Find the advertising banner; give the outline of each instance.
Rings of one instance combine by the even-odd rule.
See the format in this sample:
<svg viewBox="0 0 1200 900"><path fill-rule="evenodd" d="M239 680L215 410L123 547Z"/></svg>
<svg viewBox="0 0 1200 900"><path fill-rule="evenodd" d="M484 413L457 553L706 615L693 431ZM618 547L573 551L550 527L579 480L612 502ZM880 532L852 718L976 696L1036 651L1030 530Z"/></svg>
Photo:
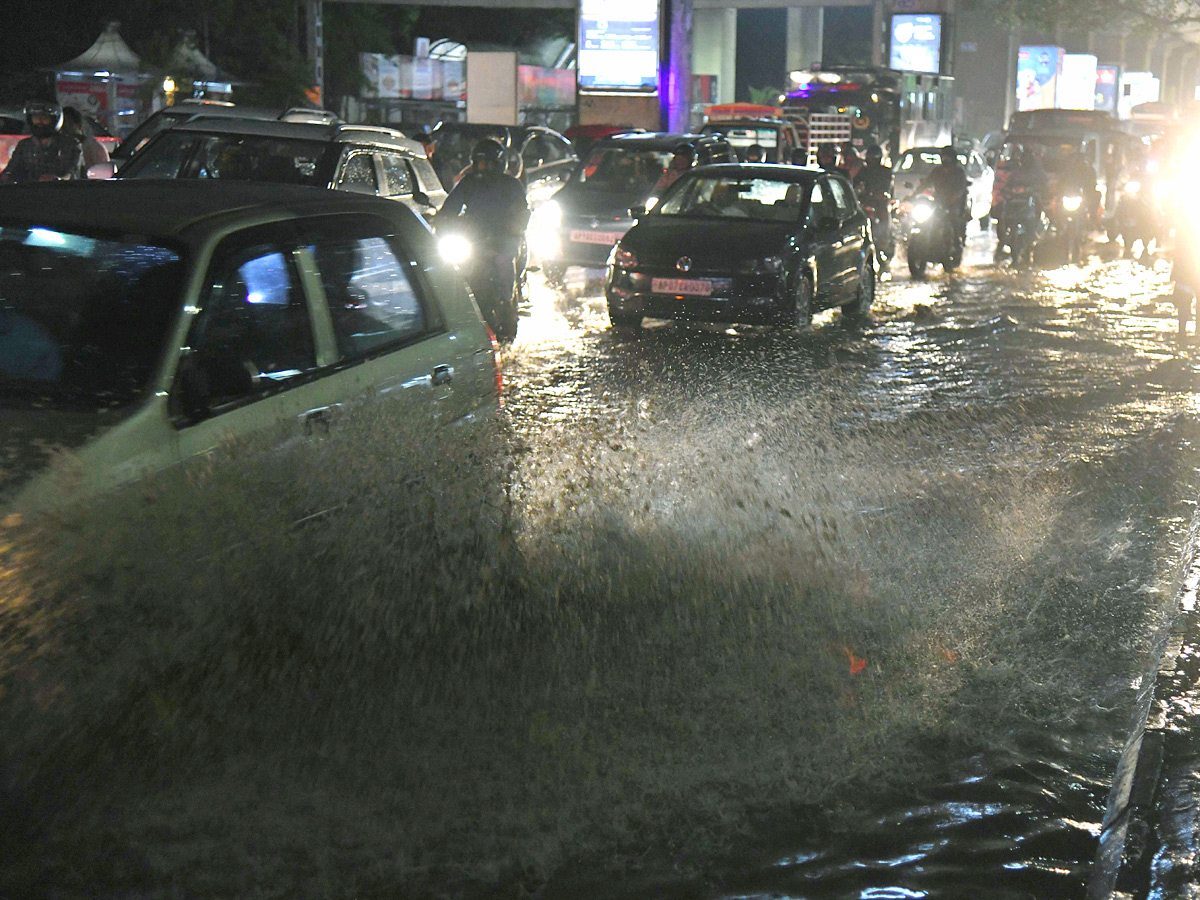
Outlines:
<svg viewBox="0 0 1200 900"><path fill-rule="evenodd" d="M1094 105L1094 109L1108 112L1115 115L1117 111L1117 95L1120 71L1119 67L1111 65L1099 65L1096 70L1096 79Z"/></svg>
<svg viewBox="0 0 1200 900"><path fill-rule="evenodd" d="M1118 113L1121 118L1129 118L1133 107L1149 102L1153 102L1159 99L1160 80L1150 72L1126 72L1120 77L1118 100Z"/></svg>
<svg viewBox="0 0 1200 900"><path fill-rule="evenodd" d="M1058 82L1065 53L1063 48L1055 46L1021 46L1018 52L1016 99L1018 111L1023 111L1056 107Z"/></svg>
<svg viewBox="0 0 1200 900"><path fill-rule="evenodd" d="M550 68L528 65L518 65L518 86L519 102L522 108L555 109L574 107L576 98L576 75L573 70Z"/></svg>
<svg viewBox="0 0 1200 900"><path fill-rule="evenodd" d="M890 68L897 70L936 74L940 72L942 18L941 14L894 14L891 19Z"/></svg>
<svg viewBox="0 0 1200 900"><path fill-rule="evenodd" d="M1095 106L1095 89L1097 73L1097 57L1089 54L1064 54L1056 104L1059 108L1093 110Z"/></svg>
<svg viewBox="0 0 1200 900"><path fill-rule="evenodd" d="M656 91L658 83L659 40L659 0L581 0L579 19L578 63L578 87L583 90L633 90Z"/></svg>

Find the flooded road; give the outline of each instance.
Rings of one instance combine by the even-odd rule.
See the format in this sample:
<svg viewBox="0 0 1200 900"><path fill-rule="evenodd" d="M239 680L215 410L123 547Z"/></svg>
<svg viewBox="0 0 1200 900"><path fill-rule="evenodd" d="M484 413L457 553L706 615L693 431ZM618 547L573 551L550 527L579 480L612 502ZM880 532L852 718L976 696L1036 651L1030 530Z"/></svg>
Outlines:
<svg viewBox="0 0 1200 900"><path fill-rule="evenodd" d="M1068 668L1073 647L1098 658L1071 674L1087 681L1057 724L1017 710L972 709L971 680L1014 677L1039 682L1041 670L997 674L983 664L968 677L953 713L962 717L959 746L936 745L877 796L770 816L722 862L689 860L683 847L671 866L650 867L616 883L573 872L550 880L543 897L1033 898L1085 896L1109 788L1156 631L1170 618L1177 569L1197 493L1197 346L1177 342L1168 266L1105 258L1103 244L1087 264L1016 272L992 265L989 237L975 235L963 270L914 283L905 275L882 285L870 322L858 327L826 312L803 334L739 327L651 322L636 336L609 331L601 285L575 269L564 292L549 291L534 275L531 310L505 360L509 414L530 455L516 479L535 521L538 515L595 514L594 505L570 499L581 461L593 460L600 480L615 471L607 453L638 448L619 476L649 515L708 540L753 542L772 526L744 511L758 503L830 512L861 527L878 559L856 558L868 591L959 589L979 571L1004 571L979 583L1005 592L994 601L1043 623L1053 645L1013 664ZM1004 720L1006 738L974 744L972 714ZM977 536L957 542L965 507L994 518ZM722 459L720 465L689 467L696 456ZM758 455L742 468L735 463L741 450ZM1004 656L1006 639L994 636L991 650ZM1028 499L1048 484L1045 504ZM572 459L558 469L545 459Z"/></svg>

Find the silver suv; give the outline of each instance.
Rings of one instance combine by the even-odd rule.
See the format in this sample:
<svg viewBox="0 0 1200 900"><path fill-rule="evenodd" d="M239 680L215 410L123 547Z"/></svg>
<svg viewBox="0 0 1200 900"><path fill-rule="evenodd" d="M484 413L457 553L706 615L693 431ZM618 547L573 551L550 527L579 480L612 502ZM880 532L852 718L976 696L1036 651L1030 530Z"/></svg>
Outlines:
<svg viewBox="0 0 1200 900"><path fill-rule="evenodd" d="M425 217L437 211L447 196L420 144L389 128L333 123L291 122L202 116L159 133L121 167L118 177L132 179L213 179L297 184L369 194L398 200Z"/></svg>

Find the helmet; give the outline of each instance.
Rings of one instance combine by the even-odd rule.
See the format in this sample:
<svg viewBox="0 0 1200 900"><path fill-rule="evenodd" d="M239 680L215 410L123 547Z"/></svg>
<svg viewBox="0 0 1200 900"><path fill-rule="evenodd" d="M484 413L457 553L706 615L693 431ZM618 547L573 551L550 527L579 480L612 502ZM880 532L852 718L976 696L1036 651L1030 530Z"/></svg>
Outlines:
<svg viewBox="0 0 1200 900"><path fill-rule="evenodd" d="M491 138L485 138L476 142L472 149L471 156L472 163L477 165L485 162L492 163L503 169L505 161L505 149L498 140Z"/></svg>
<svg viewBox="0 0 1200 900"><path fill-rule="evenodd" d="M827 143L823 143L818 145L816 152L816 157L818 164L823 165L827 164L832 164L836 161L837 151L835 145Z"/></svg>
<svg viewBox="0 0 1200 900"><path fill-rule="evenodd" d="M865 153L867 161L869 162L878 164L882 160L883 154L881 146L873 143L868 146Z"/></svg>
<svg viewBox="0 0 1200 900"><path fill-rule="evenodd" d="M32 135L39 137L49 137L61 129L63 121L63 114L62 107L55 101L31 101L26 104L24 112L26 122ZM35 118L39 120L35 123Z"/></svg>

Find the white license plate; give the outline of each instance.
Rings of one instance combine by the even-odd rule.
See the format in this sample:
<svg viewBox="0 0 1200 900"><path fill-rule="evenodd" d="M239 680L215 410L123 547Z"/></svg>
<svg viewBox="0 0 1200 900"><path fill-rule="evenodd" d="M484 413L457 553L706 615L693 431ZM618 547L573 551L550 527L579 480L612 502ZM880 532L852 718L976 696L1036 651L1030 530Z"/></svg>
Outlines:
<svg viewBox="0 0 1200 900"><path fill-rule="evenodd" d="M713 281L706 279L653 278L651 288L654 293L697 296L711 296L713 289Z"/></svg>
<svg viewBox="0 0 1200 900"><path fill-rule="evenodd" d="M614 245L623 235L620 233L584 230L573 230L569 233L571 242L607 245Z"/></svg>

